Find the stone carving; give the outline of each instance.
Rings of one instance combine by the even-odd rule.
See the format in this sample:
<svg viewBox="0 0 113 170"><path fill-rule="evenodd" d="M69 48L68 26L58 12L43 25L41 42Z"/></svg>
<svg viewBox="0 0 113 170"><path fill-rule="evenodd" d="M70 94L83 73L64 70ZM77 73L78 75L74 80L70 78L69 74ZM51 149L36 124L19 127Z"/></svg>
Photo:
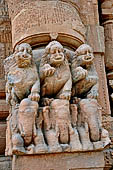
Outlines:
<svg viewBox="0 0 113 170"><path fill-rule="evenodd" d="M85 44L83 44L76 50L75 55L73 58L72 63L72 74L74 86L73 87L73 91L75 91L75 95L79 97L83 97L92 98L97 98L98 96L98 78L97 73L95 67L93 63L94 56L93 55L92 49L89 45Z"/></svg>
<svg viewBox="0 0 113 170"><path fill-rule="evenodd" d="M58 41L52 41L45 47L44 52L41 58L39 68L36 67L34 59L33 60L32 50L29 44L24 43L17 46L13 55L7 58L4 63L6 75L6 99L10 106L10 114L7 121L7 138L6 155L10 155L14 154L18 155L25 154L39 154L43 153L66 152L73 152L91 150L95 149L96 150L101 149L109 144L110 140L107 131L101 127L101 108L97 102L98 92L98 78L93 61L94 58L92 50L90 46L86 44L81 45L75 52L75 55L71 58L67 57L64 47Z"/></svg>
<svg viewBox="0 0 113 170"><path fill-rule="evenodd" d="M39 77L38 75L36 66L34 62L33 61L32 50L29 44L24 43L22 44L17 46L15 50L14 54L11 58L11 60L15 60L14 65L13 63L12 67L10 66L7 76L6 93L6 100L10 105L14 105L19 103L25 96L27 96L32 99L30 100L38 101L40 97L39 95L40 89L40 84ZM6 59L5 65L6 63L6 68L7 70L8 59Z"/></svg>
<svg viewBox="0 0 113 170"><path fill-rule="evenodd" d="M100 140L101 130L101 125L100 114L97 101L96 99L98 96L98 78L95 67L94 68L93 60L94 58L92 50L90 46L86 44L83 44L76 50L75 55L72 60L72 64L71 68L73 81L73 98L78 97L79 97L78 105L79 105L78 125L78 130L80 134L81 142L82 140L83 149L87 150L88 149L93 149L93 146L91 142L89 141L96 142Z"/></svg>
<svg viewBox="0 0 113 170"><path fill-rule="evenodd" d="M42 97L45 96L43 97L51 96L55 95L56 98L69 100L71 96L71 91L72 85L71 74L68 62L64 54L64 50L62 45L59 42L55 41L51 41L47 47L46 47L44 56L42 56L42 59L40 65L40 75L41 87L41 91Z"/></svg>
<svg viewBox="0 0 113 170"><path fill-rule="evenodd" d="M36 66L33 60L32 51L32 50L29 44L24 43L22 44L17 46L13 55L6 59L4 63L5 63L5 69L7 74L6 77L7 82L6 85L6 100L10 105L10 113L11 119L9 116L9 122L8 120L9 127L8 131L12 131L6 133L10 133L10 137L12 141L12 152L9 148L5 149L8 150L5 152L10 152L9 154L17 152L25 152L24 146L23 148L24 142L26 146L27 145L31 143L33 136L36 136L35 124L36 114L37 116L38 104L34 101L39 101L40 95L39 96L40 88L40 82ZM27 97L30 99L23 99Z"/></svg>

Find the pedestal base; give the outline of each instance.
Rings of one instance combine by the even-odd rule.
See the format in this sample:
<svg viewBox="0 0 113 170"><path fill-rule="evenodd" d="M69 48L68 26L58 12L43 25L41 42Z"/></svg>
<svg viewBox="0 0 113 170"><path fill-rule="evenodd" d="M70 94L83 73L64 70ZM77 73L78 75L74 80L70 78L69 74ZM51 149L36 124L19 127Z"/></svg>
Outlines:
<svg viewBox="0 0 113 170"><path fill-rule="evenodd" d="M13 166L12 170L80 170L78 169L83 170L103 170L104 166L104 157L103 152L83 152L81 153L67 153L53 154L39 155L21 156L13 156Z"/></svg>

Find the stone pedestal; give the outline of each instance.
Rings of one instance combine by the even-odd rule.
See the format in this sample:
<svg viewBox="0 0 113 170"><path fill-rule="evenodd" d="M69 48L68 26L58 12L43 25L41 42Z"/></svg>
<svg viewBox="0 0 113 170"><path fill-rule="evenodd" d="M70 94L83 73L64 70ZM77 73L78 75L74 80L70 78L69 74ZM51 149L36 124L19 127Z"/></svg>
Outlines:
<svg viewBox="0 0 113 170"><path fill-rule="evenodd" d="M39 155L21 156L13 156L13 165L12 170L80 170L78 169L83 170L103 170L104 164L104 157L103 152L83 152L81 153L73 153L53 154Z"/></svg>

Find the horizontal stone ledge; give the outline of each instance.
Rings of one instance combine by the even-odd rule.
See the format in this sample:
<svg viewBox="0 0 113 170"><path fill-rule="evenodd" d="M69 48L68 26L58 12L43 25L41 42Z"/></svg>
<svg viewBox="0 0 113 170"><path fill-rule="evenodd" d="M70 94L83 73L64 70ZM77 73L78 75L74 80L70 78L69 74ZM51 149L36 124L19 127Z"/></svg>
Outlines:
<svg viewBox="0 0 113 170"><path fill-rule="evenodd" d="M83 170L88 169L103 170L104 164L104 157L103 152L83 152L81 153L69 153L51 154L36 155L22 156L13 156L13 166L12 170L32 170L30 169L37 170L74 170L79 169Z"/></svg>

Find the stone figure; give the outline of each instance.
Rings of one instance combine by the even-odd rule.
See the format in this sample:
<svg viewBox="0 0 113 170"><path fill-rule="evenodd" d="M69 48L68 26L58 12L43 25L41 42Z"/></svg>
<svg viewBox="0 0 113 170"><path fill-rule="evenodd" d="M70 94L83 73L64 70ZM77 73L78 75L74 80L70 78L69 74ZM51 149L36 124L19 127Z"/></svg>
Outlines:
<svg viewBox="0 0 113 170"><path fill-rule="evenodd" d="M82 98L86 97L89 98L95 98L95 100L98 96L98 78L96 70L94 64L93 59L94 61L94 57L92 49L89 45L85 44L83 44L76 50L75 55L72 60L72 68L71 66L73 81L73 94L74 92L76 96Z"/></svg>
<svg viewBox="0 0 113 170"><path fill-rule="evenodd" d="M70 105L68 100L60 99L56 99L51 102L50 106L45 106L44 109L44 120L45 126L45 136L47 140L47 144L48 142L50 152L54 152L69 151L77 151L82 150L82 146L80 142L78 133L76 128L72 126L70 111L70 109L69 105Z"/></svg>
<svg viewBox="0 0 113 170"><path fill-rule="evenodd" d="M25 151L24 147L30 145L36 135L35 121L37 114L38 109L38 105L37 101L39 101L40 97L39 92L40 94L40 82L36 66L33 60L32 50L29 44L25 43L22 44L18 45L17 44L14 54L6 59L4 63L5 63L6 77L7 82L6 85L6 100L10 105L10 115L8 119L8 126L7 133L8 131L7 138L7 142L12 144L8 147L12 147L12 151L7 147L6 152L11 154L11 152L20 154L25 153ZM25 99L23 99L27 97L29 98ZM8 141L11 140L12 142Z"/></svg>
<svg viewBox="0 0 113 170"><path fill-rule="evenodd" d="M60 43L56 41L52 41L47 45L45 49L45 53L42 57L40 65L40 73L41 89L41 93L42 97L50 97L54 96L54 98L70 100L71 94L72 82L71 78L71 74L68 62L65 56L63 47Z"/></svg>
<svg viewBox="0 0 113 170"><path fill-rule="evenodd" d="M41 89L41 94L43 98L44 96L44 103L45 107L46 105L50 106L49 111L48 108L44 109L44 118L46 126L46 130L45 135L46 136L50 151L54 151L58 152L61 151L61 146L63 150L70 150L70 146L67 144L70 144L72 149L73 150L77 150L77 146L76 149L73 140L79 138L77 132L75 136L75 132L72 127L70 113L70 103L69 103L71 96L72 81L71 76L68 60L67 60L63 46L58 42L56 41L52 41L46 46L44 55L42 58L40 65L40 69ZM81 148L81 145L79 139L78 140L78 150L82 149Z"/></svg>
<svg viewBox="0 0 113 170"><path fill-rule="evenodd" d="M17 45L13 56L12 56L14 61L15 61L13 65L9 69L9 71L7 75L6 92L6 98L7 102L11 105L14 105L20 103L20 101L26 97L28 97L32 100L35 101L39 101L40 95L39 96L40 90L40 82L36 66L33 60L32 51L32 50L29 44L25 43L19 45ZM9 64L8 61L8 59L6 59L5 64ZM7 69L7 66L6 67Z"/></svg>
<svg viewBox="0 0 113 170"><path fill-rule="evenodd" d="M79 124L80 122L82 126L85 122L86 123L88 124L90 139L91 141L95 142L99 141L101 136L100 137L102 126L101 127L99 108L97 101L98 100L92 99L82 99L79 103L80 112L79 110L80 115L79 115L81 120L80 120Z"/></svg>
<svg viewBox="0 0 113 170"><path fill-rule="evenodd" d="M10 114L7 120L7 130L6 151L6 155L17 154L15 155L32 154L53 153L60 152L72 152L102 149L104 147L109 144L110 140L107 131L102 128L101 119L101 109L97 102L98 92L98 76L93 62L94 58L92 49L88 44L84 44L77 48L75 54L71 53L71 56L66 54L64 47L57 41L51 41L45 48L43 51L43 55L38 56L38 52L35 54L38 59L39 64L36 66L30 45L25 43L16 46L14 54L13 54L5 60L6 84L6 99L10 106Z"/></svg>
<svg viewBox="0 0 113 170"><path fill-rule="evenodd" d="M19 131L21 135L24 139L25 145L28 146L29 146L32 141L32 139L36 137L36 128L35 123L37 115L38 105L38 103L34 101L29 100L31 99L25 98L27 99L23 99L20 104L18 114L18 121Z"/></svg>
<svg viewBox="0 0 113 170"><path fill-rule="evenodd" d="M72 95L79 98L78 103L79 112L78 117L78 127L81 139L82 139L82 142L83 148L88 149L88 148L92 149L92 145L90 141L95 142L99 141L101 137L102 126L101 123L100 109L99 105L97 101L98 93L98 78L96 70L93 62L94 58L92 49L89 45L85 44L84 44L77 48L76 52L75 50L75 55L72 60L72 64L71 69L72 73L73 85L73 90ZM87 145L86 143L85 141L87 141ZM89 145L88 143L89 140Z"/></svg>

